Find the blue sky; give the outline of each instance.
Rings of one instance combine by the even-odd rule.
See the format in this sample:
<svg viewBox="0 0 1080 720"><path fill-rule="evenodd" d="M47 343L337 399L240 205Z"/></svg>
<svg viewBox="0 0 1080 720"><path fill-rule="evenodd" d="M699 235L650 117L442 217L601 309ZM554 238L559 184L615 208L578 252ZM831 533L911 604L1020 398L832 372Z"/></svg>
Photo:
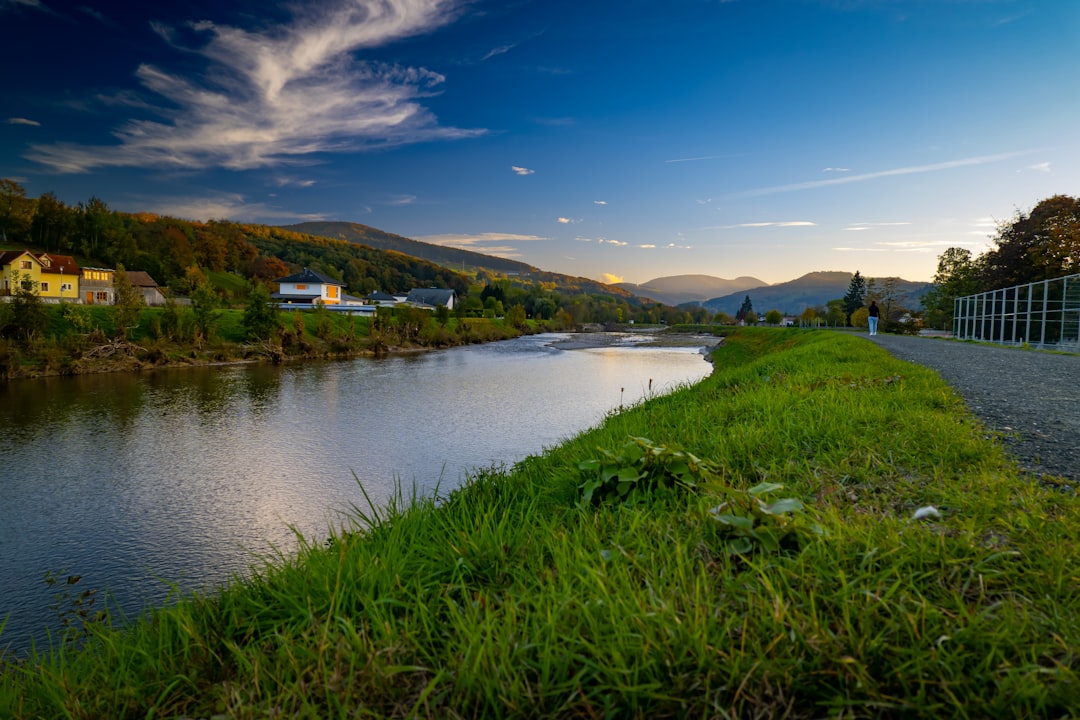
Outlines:
<svg viewBox="0 0 1080 720"><path fill-rule="evenodd" d="M98 196L115 209L276 224L316 220L351 220L413 238L518 259L544 269L609 281L643 282L661 276L696 273L782 282L816 270L859 270L866 276L930 280L940 252L952 245L983 251L996 226L1053 194L1080 195L1080 3L1076 0L480 0L194 0L182 3L111 0L0 0L0 43L9 59L0 91L0 176L20 181L32 197L51 191L70 205Z"/></svg>

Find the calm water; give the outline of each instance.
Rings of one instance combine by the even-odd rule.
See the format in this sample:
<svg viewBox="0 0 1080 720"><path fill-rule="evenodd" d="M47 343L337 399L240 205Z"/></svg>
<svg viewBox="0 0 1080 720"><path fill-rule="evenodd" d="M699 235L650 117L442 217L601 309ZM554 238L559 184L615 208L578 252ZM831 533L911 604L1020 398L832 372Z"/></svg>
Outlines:
<svg viewBox="0 0 1080 720"><path fill-rule="evenodd" d="M386 500L397 481L407 488L450 490L473 469L513 463L598 424L607 412L647 396L651 379L654 395L703 378L712 369L696 348L615 347L563 351L547 345L560 336L544 335L405 357L279 367L237 366L49 379L0 385L0 620L9 617L0 644L19 652L56 622L52 589L42 581L46 572L83 575L76 589L95 588L108 593L114 605L130 615L165 599L173 583L183 590L215 588L244 572L274 548L289 553L297 547L292 528L316 542L345 521L350 504L365 505L357 479L377 503Z"/></svg>

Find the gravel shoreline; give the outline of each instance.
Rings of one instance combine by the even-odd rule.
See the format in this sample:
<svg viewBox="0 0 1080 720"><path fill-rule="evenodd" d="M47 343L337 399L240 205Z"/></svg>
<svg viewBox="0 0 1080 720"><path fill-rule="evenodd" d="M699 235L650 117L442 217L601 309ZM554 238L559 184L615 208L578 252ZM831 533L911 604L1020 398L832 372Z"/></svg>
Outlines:
<svg viewBox="0 0 1080 720"><path fill-rule="evenodd" d="M894 335L877 335L866 339L879 345L897 358L924 366L937 372L989 428L1000 433L1004 447L1013 455L1024 470L1039 475L1047 475L1080 481L1080 356L994 346L940 339Z"/></svg>

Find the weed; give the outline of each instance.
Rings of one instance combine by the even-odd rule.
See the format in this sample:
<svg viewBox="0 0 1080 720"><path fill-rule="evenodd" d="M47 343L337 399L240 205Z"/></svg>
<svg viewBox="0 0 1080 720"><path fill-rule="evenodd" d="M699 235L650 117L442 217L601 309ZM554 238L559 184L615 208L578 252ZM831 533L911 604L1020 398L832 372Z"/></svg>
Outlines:
<svg viewBox="0 0 1080 720"><path fill-rule="evenodd" d="M662 489L675 489L692 492L704 481L716 476L720 471L713 463L699 458L691 453L657 444L644 437L630 437L617 453L598 447L601 458L582 461L579 466L583 479L579 486L581 503L588 505L610 501L631 502Z"/></svg>

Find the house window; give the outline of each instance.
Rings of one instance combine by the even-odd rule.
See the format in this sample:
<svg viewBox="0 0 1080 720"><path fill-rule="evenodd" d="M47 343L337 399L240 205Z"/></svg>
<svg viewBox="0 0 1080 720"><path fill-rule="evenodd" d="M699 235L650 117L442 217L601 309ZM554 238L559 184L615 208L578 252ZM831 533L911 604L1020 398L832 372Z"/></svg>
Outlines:
<svg viewBox="0 0 1080 720"><path fill-rule="evenodd" d="M48 282L41 282L40 284L40 288L41 292L49 292L50 290L50 286Z"/></svg>
<svg viewBox="0 0 1080 720"><path fill-rule="evenodd" d="M329 298L338 298L338 288L335 286L330 286L327 293Z"/></svg>
<svg viewBox="0 0 1080 720"><path fill-rule="evenodd" d="M295 288L297 289L295 290L305 290L308 288L307 284L296 284Z"/></svg>
<svg viewBox="0 0 1080 720"><path fill-rule="evenodd" d="M20 269L25 270L31 270L33 267L32 261L26 260L21 260L20 263Z"/></svg>
<svg viewBox="0 0 1080 720"><path fill-rule="evenodd" d="M61 286L61 292L70 292L73 288L72 284L68 283L63 283Z"/></svg>
<svg viewBox="0 0 1080 720"><path fill-rule="evenodd" d="M95 297L96 301L103 302L108 302L109 299L108 294L109 293L102 291L97 292Z"/></svg>

